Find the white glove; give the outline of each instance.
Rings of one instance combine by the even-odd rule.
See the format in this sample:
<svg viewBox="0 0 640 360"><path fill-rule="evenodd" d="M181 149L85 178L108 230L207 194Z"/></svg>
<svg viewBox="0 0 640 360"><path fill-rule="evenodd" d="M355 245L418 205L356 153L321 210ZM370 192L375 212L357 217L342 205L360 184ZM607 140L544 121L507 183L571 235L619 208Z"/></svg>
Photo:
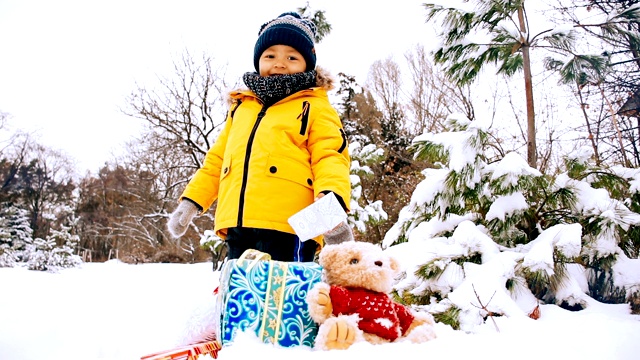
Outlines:
<svg viewBox="0 0 640 360"><path fill-rule="evenodd" d="M199 213L199 209L192 201L188 200L182 200L174 211L171 215L167 225L169 231L174 238L178 238L185 234L192 219Z"/></svg>

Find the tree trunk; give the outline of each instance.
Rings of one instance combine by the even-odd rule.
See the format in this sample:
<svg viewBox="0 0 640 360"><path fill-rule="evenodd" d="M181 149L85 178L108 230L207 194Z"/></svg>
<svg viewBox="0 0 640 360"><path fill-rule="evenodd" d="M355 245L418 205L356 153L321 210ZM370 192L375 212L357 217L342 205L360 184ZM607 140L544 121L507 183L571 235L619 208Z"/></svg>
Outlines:
<svg viewBox="0 0 640 360"><path fill-rule="evenodd" d="M617 121L616 114L611 103L604 93L604 90L601 84L599 84L598 87L604 100L605 100L609 108L612 120L617 137L620 148L621 157L622 157L623 166L632 167L626 156L626 152L621 132Z"/></svg>
<svg viewBox="0 0 640 360"><path fill-rule="evenodd" d="M577 86L577 91L583 115L584 116L588 132L588 136L591 142L592 147L594 151L595 162L597 166L600 166L601 161L600 160L597 146L596 142L595 137L592 132L591 125L585 108L586 106L582 94L581 90L580 85L576 84Z"/></svg>
<svg viewBox="0 0 640 360"><path fill-rule="evenodd" d="M529 51L529 46L528 39L521 38L525 87L527 118L528 131L527 136L527 158L529 166L533 168L537 168L537 150L536 139L535 118L533 92L532 84L531 65ZM523 7L518 8L518 16L521 33L526 33L527 29L525 24Z"/></svg>

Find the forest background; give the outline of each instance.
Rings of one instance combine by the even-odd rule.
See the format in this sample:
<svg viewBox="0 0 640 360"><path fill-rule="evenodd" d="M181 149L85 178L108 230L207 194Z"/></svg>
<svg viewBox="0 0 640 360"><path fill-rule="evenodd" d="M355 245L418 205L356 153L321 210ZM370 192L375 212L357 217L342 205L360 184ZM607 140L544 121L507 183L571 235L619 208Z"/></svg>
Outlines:
<svg viewBox="0 0 640 360"><path fill-rule="evenodd" d="M332 95L351 144L353 196L351 222L359 240L382 244L429 168L441 168L446 149L415 143L418 136L467 130L450 121L452 117L484 125L482 157L487 164L496 163L512 152L521 155L531 167L550 179L566 172L605 190L637 214L640 209L634 177L620 175L619 168L636 169L640 166L640 80L639 31L640 7L637 1L496 1L447 2L443 8L436 1L423 5L424 19L434 28L440 42L432 50L418 44L401 55L379 59L370 66L366 79L359 79L336 66L330 69L337 79L338 90ZM212 234L215 206L192 223L187 234L177 241L170 238L165 225L185 185L222 129L228 90L241 85L228 78L225 65L218 63L213 53L195 54L186 50L175 58L172 71L136 85L121 106L122 113L141 122L141 132L95 173L79 174L68 154L40 143L32 133L12 130L0 146L0 266L15 266L26 262L31 269L51 270L85 261L104 261L115 258L129 263L213 261L215 267L224 256L222 242ZM515 243L529 243L541 231L561 221L569 205L551 197L543 191L529 200L532 209L505 226L519 230ZM625 226L614 226L617 240L627 257L637 260L640 249L639 223L635 220ZM324 12L302 4L298 11L320 24L319 43L331 33L331 21ZM465 201L443 212L462 214L478 210ZM0 131L11 129L11 114L0 112ZM553 201L559 205L541 215L540 209ZM456 194L465 200L478 194L472 192ZM401 236L385 245L408 240Z"/></svg>

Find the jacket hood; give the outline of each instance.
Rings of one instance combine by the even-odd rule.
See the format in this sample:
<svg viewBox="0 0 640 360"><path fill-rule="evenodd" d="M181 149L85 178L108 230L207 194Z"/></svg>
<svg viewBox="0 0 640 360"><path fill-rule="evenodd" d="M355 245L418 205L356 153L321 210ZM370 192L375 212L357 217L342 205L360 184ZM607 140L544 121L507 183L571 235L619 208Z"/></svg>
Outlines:
<svg viewBox="0 0 640 360"><path fill-rule="evenodd" d="M316 86L324 89L327 91L329 91L335 88L334 82L335 82L334 78L332 76L328 71L323 68L318 66L316 69L317 74L316 79L317 84Z"/></svg>

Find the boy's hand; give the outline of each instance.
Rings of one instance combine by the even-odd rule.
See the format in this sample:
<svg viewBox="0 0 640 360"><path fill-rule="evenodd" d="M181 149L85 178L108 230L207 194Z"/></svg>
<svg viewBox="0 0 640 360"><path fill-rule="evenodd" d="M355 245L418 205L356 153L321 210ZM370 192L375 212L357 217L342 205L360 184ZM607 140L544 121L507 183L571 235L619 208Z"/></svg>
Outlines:
<svg viewBox="0 0 640 360"><path fill-rule="evenodd" d="M183 200L174 211L171 215L167 225L169 230L171 234L174 238L178 238L185 234L192 219L198 214L199 210L195 204L188 200Z"/></svg>

